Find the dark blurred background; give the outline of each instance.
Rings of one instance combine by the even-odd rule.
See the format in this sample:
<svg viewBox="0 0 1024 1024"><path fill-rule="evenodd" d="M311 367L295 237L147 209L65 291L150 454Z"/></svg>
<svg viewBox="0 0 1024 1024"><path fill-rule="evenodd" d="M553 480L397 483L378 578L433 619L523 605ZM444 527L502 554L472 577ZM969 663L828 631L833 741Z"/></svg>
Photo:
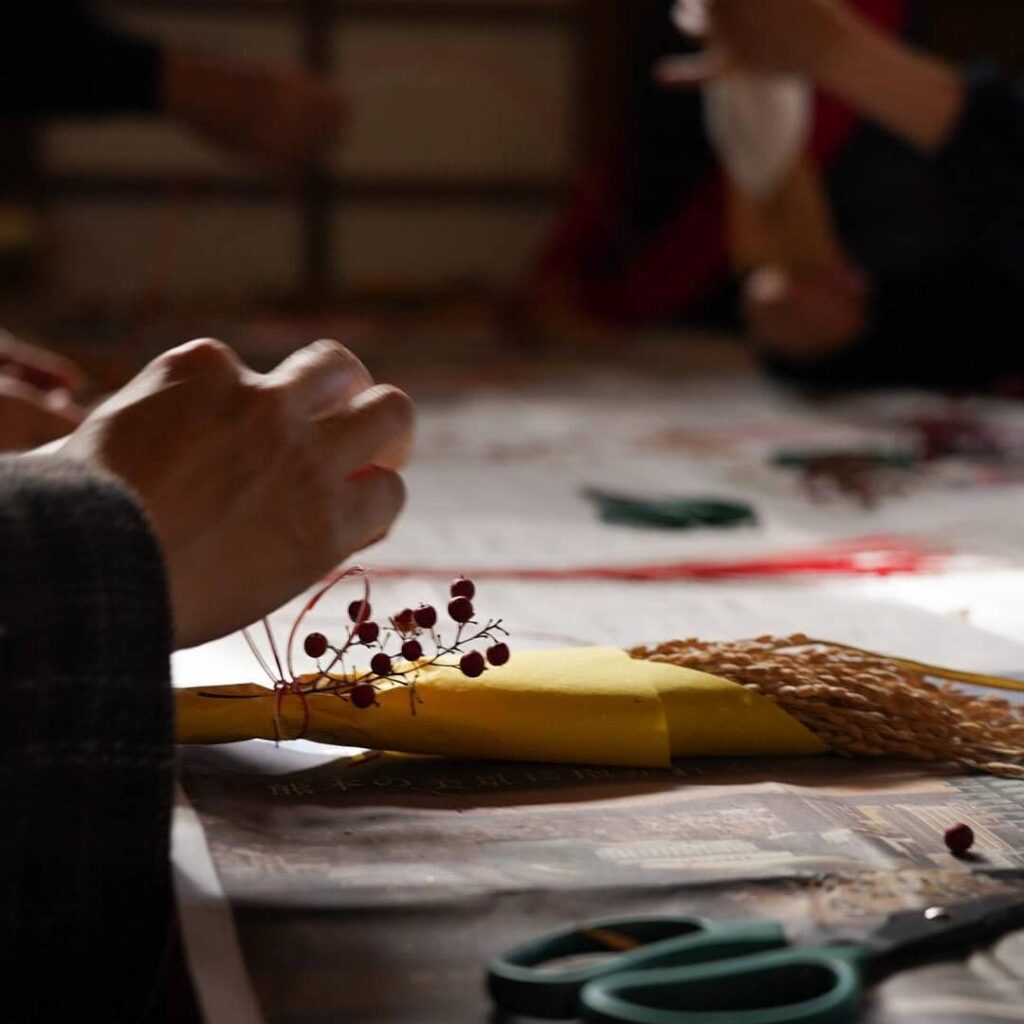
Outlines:
<svg viewBox="0 0 1024 1024"><path fill-rule="evenodd" d="M349 319L398 315L451 325L473 315L484 321L518 292L581 168L598 156L626 107L637 34L666 4L660 0L226 0L124 0L103 5L115 22L172 45L314 69L335 76L352 102L352 123L336 153L299 179L271 178L157 118L62 119L31 127L4 124L0 144L0 303L4 324L44 343L115 360L109 375L190 333L236 330L230 340L259 361L319 333L343 333ZM993 57L1011 70L1024 69L1024 11L1017 0L987 0L983 14L964 0L934 0L925 6L928 43L955 58Z"/></svg>

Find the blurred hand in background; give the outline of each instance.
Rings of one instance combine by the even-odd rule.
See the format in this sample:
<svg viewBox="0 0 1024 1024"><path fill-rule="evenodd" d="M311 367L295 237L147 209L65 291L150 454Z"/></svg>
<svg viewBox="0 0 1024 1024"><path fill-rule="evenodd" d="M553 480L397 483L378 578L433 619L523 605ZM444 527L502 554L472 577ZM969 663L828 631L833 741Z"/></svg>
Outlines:
<svg viewBox="0 0 1024 1024"><path fill-rule="evenodd" d="M864 275L848 265L842 264L815 273L798 276L777 266L764 266L754 271L746 280L743 296L743 310L750 336L759 347L781 357L800 360L832 354L854 343L867 326L869 307L869 287Z"/></svg>
<svg viewBox="0 0 1024 1024"><path fill-rule="evenodd" d="M271 170L286 171L310 163L339 142L349 108L341 93L329 82L298 69L263 66L172 51L164 54L163 101L164 113L207 138Z"/></svg>
<svg viewBox="0 0 1024 1024"><path fill-rule="evenodd" d="M68 434L81 422L84 413L75 403L74 398L84 382L84 374L75 364L56 354L19 341L6 332L0 331L0 452L27 450Z"/></svg>
<svg viewBox="0 0 1024 1024"><path fill-rule="evenodd" d="M844 46L854 15L834 0L677 0L674 17L678 26L689 34L706 39L708 49L701 54L666 58L657 65L656 73L663 84L691 84L732 68L760 72L798 74L816 77L839 53Z"/></svg>

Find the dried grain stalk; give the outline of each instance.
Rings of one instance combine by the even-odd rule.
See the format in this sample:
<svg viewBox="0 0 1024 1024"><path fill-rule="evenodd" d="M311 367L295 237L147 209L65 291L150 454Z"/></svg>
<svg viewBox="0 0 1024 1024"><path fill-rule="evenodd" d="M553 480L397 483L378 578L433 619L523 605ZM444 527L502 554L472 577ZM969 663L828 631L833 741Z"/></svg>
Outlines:
<svg viewBox="0 0 1024 1024"><path fill-rule="evenodd" d="M1005 689L1024 689L1024 683L992 676L950 670L796 634L785 638L764 636L751 640L713 643L696 639L680 640L630 650L632 656L691 668L729 679L773 701L817 735L837 754L850 757L899 757L922 761L952 763L965 768L1006 777L1024 778L1024 709L1000 697L973 695L954 686L955 681Z"/></svg>

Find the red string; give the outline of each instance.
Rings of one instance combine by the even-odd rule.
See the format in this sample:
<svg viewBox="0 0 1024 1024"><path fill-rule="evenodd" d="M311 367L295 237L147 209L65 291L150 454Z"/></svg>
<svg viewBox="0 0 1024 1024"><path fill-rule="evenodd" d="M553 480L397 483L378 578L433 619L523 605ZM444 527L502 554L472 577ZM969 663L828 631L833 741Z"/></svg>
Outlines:
<svg viewBox="0 0 1024 1024"><path fill-rule="evenodd" d="M308 695L301 688L297 680L291 683L284 683L275 687L274 728L275 742L279 743L284 740L289 739L295 740L304 738L308 731L310 723L310 713ZM281 716L284 699L289 694L299 697L302 709L302 722L296 735L291 737L285 737L281 726L282 720ZM255 697L259 695L251 695Z"/></svg>
<svg viewBox="0 0 1024 1024"><path fill-rule="evenodd" d="M818 575L886 575L937 571L945 567L949 554L910 539L878 537L853 540L826 547L739 560L699 560L632 565L590 565L561 568L489 567L475 569L404 566L376 566L372 571L375 576L397 578L411 577L444 578L463 573L476 578L547 581L586 580L658 581L701 580Z"/></svg>

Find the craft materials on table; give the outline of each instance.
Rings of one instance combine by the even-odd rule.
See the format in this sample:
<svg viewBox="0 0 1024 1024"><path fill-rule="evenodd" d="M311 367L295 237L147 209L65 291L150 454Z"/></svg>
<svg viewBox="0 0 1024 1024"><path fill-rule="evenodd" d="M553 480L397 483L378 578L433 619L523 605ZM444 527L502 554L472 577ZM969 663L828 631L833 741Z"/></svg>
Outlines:
<svg viewBox="0 0 1024 1024"><path fill-rule="evenodd" d="M477 567L470 574L481 579L537 580L676 581L838 575L862 575L883 576L892 574L940 571L947 565L949 555L931 545L909 538L878 536L839 541L813 548L769 554L759 557L622 565L582 565L563 568L532 568L496 566ZM373 567L374 574L383 578L442 578L452 575L452 568L389 565Z"/></svg>
<svg viewBox="0 0 1024 1024"><path fill-rule="evenodd" d="M725 527L756 524L757 519L754 508L747 503L720 499L691 497L663 498L652 498L612 492L588 486L583 495L595 504L603 521L616 524L674 529L688 529L702 526Z"/></svg>
<svg viewBox="0 0 1024 1024"><path fill-rule="evenodd" d="M552 1019L579 1018L593 1024L841 1024L853 1024L860 1014L863 981L906 965L910 959L972 947L1024 925L1024 896L986 898L950 906L935 905L891 915L867 940L835 939L823 946L790 946L782 926L770 921L717 921L685 916L602 918L545 935L493 959L488 970L488 987L496 1005L511 1012ZM557 960L605 953L585 966L559 967Z"/></svg>
<svg viewBox="0 0 1024 1024"><path fill-rule="evenodd" d="M892 434L886 447L873 442L848 447L780 448L769 457L773 465L799 471L807 493L817 501L833 495L855 499L866 508L875 508L883 498L904 492L911 480L961 487L1019 482L1022 464L1020 437L1006 424L1003 430L976 412L955 403L947 407L900 417L873 426Z"/></svg>
<svg viewBox="0 0 1024 1024"><path fill-rule="evenodd" d="M268 623L264 623L273 665L249 642L274 688L246 685L177 691L177 731L181 742L222 742L252 738L309 738L331 743L456 757L666 767L678 756L804 755L829 751L852 757L898 756L921 761L946 762L996 775L1024 776L1024 716L1006 701L957 691L950 682L1024 692L1023 681L946 669L803 636L712 643L694 639L626 650L598 646L511 655L501 619L475 620L476 584L463 576L451 583L447 615L453 635L443 640L437 610L429 605L397 611L381 623L371 618L370 582L362 576L362 596L348 605L349 624L333 643L319 630L304 637L304 652L317 661L317 672L298 675L294 667L294 646L305 616L352 571L331 577L309 600L295 620L282 654ZM359 651L369 665L351 665ZM931 679L946 680L942 690Z"/></svg>
<svg viewBox="0 0 1024 1024"><path fill-rule="evenodd" d="M181 749L181 782L209 840L209 856L242 941L242 956L269 1024L340 1020L369 1024L482 1024L492 1012L481 977L488 960L538 934L597 916L681 915L783 921L790 941L817 945L832 933L864 939L882 918L898 910L1010 894L1024 864L1024 788L1016 782L892 762L854 762L838 758L690 761L666 770L480 762L385 755L371 759L331 757L313 746L252 743ZM1023 959L1015 939L936 966L913 968L872 988L872 1020L880 1024L976 1024L984 1001L984 1020L1004 1024L1018 1020ZM967 821L978 835L978 858L961 862L943 846L942 828ZM225 981L214 956L196 965L221 992ZM291 971L281 973L281 949L296 953ZM203 921L209 921L209 899L199 905Z"/></svg>
<svg viewBox="0 0 1024 1024"><path fill-rule="evenodd" d="M954 404L944 411L931 413L923 413L909 418L901 424L914 438L920 459L927 461L950 457L967 457L977 460L1005 462L1014 457L1005 442L1000 438L992 425L973 412Z"/></svg>
<svg viewBox="0 0 1024 1024"><path fill-rule="evenodd" d="M773 462L777 466L799 470L807 493L817 501L828 496L830 492L856 500L865 508L874 508L885 494L898 492L907 474L917 466L918 460L910 453L880 451L875 449L843 451L802 451L782 450L774 455Z"/></svg>

